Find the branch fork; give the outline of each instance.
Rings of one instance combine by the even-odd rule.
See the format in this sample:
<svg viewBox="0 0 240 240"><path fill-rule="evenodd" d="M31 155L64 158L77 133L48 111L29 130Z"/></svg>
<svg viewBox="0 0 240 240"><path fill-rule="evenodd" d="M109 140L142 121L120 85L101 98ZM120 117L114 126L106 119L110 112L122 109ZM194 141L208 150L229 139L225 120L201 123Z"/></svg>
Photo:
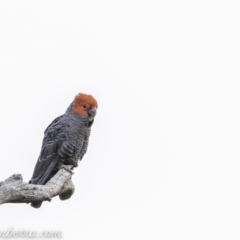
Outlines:
<svg viewBox="0 0 240 240"><path fill-rule="evenodd" d="M73 195L75 188L71 179L73 174L72 170L73 166L65 165L44 185L38 185L30 184L23 182L23 178L22 178L21 174L15 174L11 176L4 181L0 183L0 205L6 203L35 203L45 201L51 201L52 197L58 196L62 200L67 200Z"/></svg>

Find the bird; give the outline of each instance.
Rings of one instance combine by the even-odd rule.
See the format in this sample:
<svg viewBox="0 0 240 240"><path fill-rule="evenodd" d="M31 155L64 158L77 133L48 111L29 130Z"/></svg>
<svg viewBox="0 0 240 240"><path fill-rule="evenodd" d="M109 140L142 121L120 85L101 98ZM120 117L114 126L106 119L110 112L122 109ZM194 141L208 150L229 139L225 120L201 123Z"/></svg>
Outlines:
<svg viewBox="0 0 240 240"><path fill-rule="evenodd" d="M80 162L87 151L91 130L98 108L98 104L95 98L91 95L82 93L78 93L67 109L64 114L54 119L44 132L44 136L40 153L34 169L32 177L29 182L31 184L40 185L44 185L65 165L71 165L77 168L79 160ZM40 207L42 202L38 201L36 202L32 202L31 205L36 208Z"/></svg>

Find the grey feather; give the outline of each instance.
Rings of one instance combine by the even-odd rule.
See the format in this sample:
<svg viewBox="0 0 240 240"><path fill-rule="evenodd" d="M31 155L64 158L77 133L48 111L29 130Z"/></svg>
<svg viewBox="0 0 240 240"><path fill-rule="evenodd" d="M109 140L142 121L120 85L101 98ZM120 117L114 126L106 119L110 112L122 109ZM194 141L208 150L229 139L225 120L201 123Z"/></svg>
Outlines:
<svg viewBox="0 0 240 240"><path fill-rule="evenodd" d="M44 139L43 137L42 147L37 163L36 163L33 175L29 183L36 184L44 184L58 171L62 164L67 165L72 165L77 166L78 161L82 159L87 150L90 133L91 129L91 125L89 122L88 117L84 117L75 114L71 112L72 103L68 108L64 115L60 116L53 121L47 128L44 133Z"/></svg>

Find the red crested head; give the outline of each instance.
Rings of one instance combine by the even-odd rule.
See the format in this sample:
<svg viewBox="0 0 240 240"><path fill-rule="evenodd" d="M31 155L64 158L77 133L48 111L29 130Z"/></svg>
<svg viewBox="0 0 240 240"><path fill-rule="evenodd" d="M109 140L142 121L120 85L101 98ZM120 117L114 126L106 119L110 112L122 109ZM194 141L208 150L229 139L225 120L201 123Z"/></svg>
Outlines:
<svg viewBox="0 0 240 240"><path fill-rule="evenodd" d="M89 121L92 121L94 118L96 114L96 111L98 107L98 103L97 102L93 96L82 93L79 93L75 98L73 102L73 105L72 110L74 114L87 117L88 115L89 117Z"/></svg>

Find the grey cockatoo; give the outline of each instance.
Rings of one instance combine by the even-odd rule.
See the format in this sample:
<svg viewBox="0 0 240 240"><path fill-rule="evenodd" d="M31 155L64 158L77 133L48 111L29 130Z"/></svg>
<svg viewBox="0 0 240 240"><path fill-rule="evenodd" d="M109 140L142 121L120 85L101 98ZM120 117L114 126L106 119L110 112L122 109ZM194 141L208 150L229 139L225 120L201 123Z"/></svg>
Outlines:
<svg viewBox="0 0 240 240"><path fill-rule="evenodd" d="M90 95L79 93L74 99L64 114L58 117L49 125L45 131L40 154L34 169L32 177L29 183L34 184L43 185L60 169L62 165L70 165L77 166L78 161L82 159L87 150L91 127L94 121L98 105L96 100ZM32 203L32 206L37 207L41 206L41 202Z"/></svg>

